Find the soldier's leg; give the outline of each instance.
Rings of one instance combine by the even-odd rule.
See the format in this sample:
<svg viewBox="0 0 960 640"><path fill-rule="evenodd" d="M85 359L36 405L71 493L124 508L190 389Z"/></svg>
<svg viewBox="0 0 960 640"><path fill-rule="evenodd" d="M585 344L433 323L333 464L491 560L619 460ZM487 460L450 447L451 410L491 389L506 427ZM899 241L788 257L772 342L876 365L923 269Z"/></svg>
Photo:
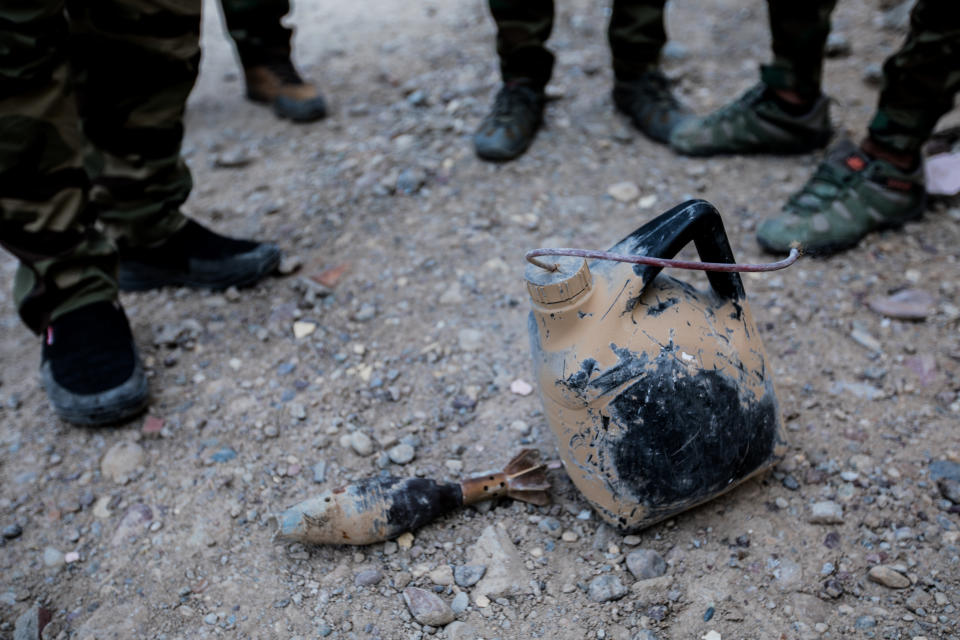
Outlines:
<svg viewBox="0 0 960 640"><path fill-rule="evenodd" d="M281 256L276 246L224 238L187 219L179 210L193 186L190 173L180 154L185 104L196 77L199 63L200 0L67 0L72 23L72 53L78 68L78 99L83 129L96 149L89 164L92 180L91 200L105 231L120 250L119 285L124 290L147 289L167 285L219 288L250 285L273 271Z"/></svg>
<svg viewBox="0 0 960 640"><path fill-rule="evenodd" d="M551 76L555 56L544 46L552 30L554 11L553 0L490 0L489 6L497 26L497 48L503 82L490 111L478 128L473 139L476 154L483 159L493 161L506 161L522 155L532 142L541 124L545 101L544 90Z"/></svg>
<svg viewBox="0 0 960 640"><path fill-rule="evenodd" d="M548 84L552 71L555 56L544 46L551 33L554 19L554 0L489 0L490 11L497 25L497 51L500 61L502 77L505 83L520 80L529 82L534 88L541 89Z"/></svg>
<svg viewBox="0 0 960 640"><path fill-rule="evenodd" d="M939 118L951 109L960 86L960 6L952 2L919 0L913 9L910 30L904 45L884 63L884 86L881 92L877 111L869 127L870 140L882 149L908 157L912 165L919 161L920 148L928 140Z"/></svg>
<svg viewBox="0 0 960 640"><path fill-rule="evenodd" d="M764 84L771 89L795 92L802 101L813 102L820 96L825 44L831 28L830 18L837 0L767 0L774 58L772 63L761 66L761 78Z"/></svg>
<svg viewBox="0 0 960 640"><path fill-rule="evenodd" d="M21 260L15 280L15 298L22 318L31 329L43 333L41 380L52 406L63 419L80 424L102 424L123 420L141 411L148 401L147 384L125 315L116 302L117 250L95 229L93 212L87 205L88 180L82 165L83 141L67 63L67 25L62 1L8 1L0 9L0 129L0 242Z"/></svg>
<svg viewBox="0 0 960 640"><path fill-rule="evenodd" d="M0 92L0 243L20 260L14 287L14 298L21 316L30 328L38 333L61 315L94 302L116 299L115 275L118 256L112 246L94 227L95 216L87 204L88 182L82 159L84 141L80 132L75 100L70 88L67 58L67 27L62 0L35 2L10 0L0 10Z"/></svg>
<svg viewBox="0 0 960 640"><path fill-rule="evenodd" d="M614 73L616 80L629 82L639 79L644 73L658 70L661 51L667 40L664 22L664 7L667 0L614 0L608 30L608 36L612 56Z"/></svg>
<svg viewBox="0 0 960 640"><path fill-rule="evenodd" d="M247 96L250 100L271 105L278 116L298 122L309 122L325 117L327 113L326 102L317 87L303 80L293 64L291 46L292 30L284 25L282 20L290 11L290 0L220 0L228 31L235 44L244 72Z"/></svg>
<svg viewBox="0 0 960 640"><path fill-rule="evenodd" d="M691 111L675 97L666 78L659 69L660 53L666 42L664 19L665 0L614 0L608 32L615 78L613 100L618 109L630 117L635 126L653 140L665 143L676 126L692 115Z"/></svg>

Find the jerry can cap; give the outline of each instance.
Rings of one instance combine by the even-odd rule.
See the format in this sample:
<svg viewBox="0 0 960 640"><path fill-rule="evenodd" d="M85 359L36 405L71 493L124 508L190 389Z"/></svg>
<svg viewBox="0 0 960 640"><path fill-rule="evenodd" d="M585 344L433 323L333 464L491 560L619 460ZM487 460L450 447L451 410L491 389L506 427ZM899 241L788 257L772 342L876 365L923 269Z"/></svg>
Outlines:
<svg viewBox="0 0 960 640"><path fill-rule="evenodd" d="M528 292L532 300L536 303L548 305L561 303L572 299L590 287L592 283L592 276L585 259L571 256L558 256L550 260L557 265L556 271L549 271L532 264L528 265L525 272Z"/></svg>

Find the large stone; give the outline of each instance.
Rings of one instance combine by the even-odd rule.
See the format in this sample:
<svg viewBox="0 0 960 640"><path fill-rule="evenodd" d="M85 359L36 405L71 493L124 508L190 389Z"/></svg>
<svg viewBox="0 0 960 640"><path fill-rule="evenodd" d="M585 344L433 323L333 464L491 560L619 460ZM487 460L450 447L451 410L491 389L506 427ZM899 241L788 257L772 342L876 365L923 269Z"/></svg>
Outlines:
<svg viewBox="0 0 960 640"><path fill-rule="evenodd" d="M600 603L620 599L628 593L628 588L622 584L619 576L608 574L595 577L589 584L587 590L588 597L591 601Z"/></svg>
<svg viewBox="0 0 960 640"><path fill-rule="evenodd" d="M661 577L666 573L666 563L660 554L653 550L649 549L638 549L627 555L626 562L628 568L635 578L639 580L644 580Z"/></svg>
<svg viewBox="0 0 960 640"><path fill-rule="evenodd" d="M455 615L449 605L438 596L428 591L415 587L407 587L403 592L403 598L410 612L416 620L422 624L438 627L443 626L455 620Z"/></svg>
<svg viewBox="0 0 960 640"><path fill-rule="evenodd" d="M478 596L483 595L492 599L519 594L530 580L522 558L502 525L487 526L469 552L468 564L487 566L484 576L476 585L472 594L475 601Z"/></svg>
<svg viewBox="0 0 960 640"><path fill-rule="evenodd" d="M893 589L902 589L910 586L911 582L909 578L893 568L887 565L878 565L871 568L868 574L869 579L874 582Z"/></svg>
<svg viewBox="0 0 960 640"><path fill-rule="evenodd" d="M129 441L120 441L113 445L106 453L101 462L101 472L103 476L119 483L126 483L134 472L142 466L144 459L143 449L136 443Z"/></svg>

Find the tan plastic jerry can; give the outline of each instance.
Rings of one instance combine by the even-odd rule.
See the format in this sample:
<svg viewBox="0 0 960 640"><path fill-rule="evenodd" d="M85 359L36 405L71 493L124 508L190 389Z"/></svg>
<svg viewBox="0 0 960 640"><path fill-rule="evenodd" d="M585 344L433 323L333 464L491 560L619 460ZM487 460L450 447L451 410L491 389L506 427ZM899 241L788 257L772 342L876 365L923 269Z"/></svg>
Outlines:
<svg viewBox="0 0 960 640"><path fill-rule="evenodd" d="M560 456L571 479L603 519L625 531L635 531L722 494L779 461L784 456L785 442L769 364L737 273L708 272L710 287L704 291L660 272L658 267L561 256L554 272L530 264L525 273L532 306L529 328L535 376L549 424L556 437ZM692 240L703 261L733 263L734 259L718 211L706 201L689 201L657 217L616 244L611 252L670 258Z"/></svg>

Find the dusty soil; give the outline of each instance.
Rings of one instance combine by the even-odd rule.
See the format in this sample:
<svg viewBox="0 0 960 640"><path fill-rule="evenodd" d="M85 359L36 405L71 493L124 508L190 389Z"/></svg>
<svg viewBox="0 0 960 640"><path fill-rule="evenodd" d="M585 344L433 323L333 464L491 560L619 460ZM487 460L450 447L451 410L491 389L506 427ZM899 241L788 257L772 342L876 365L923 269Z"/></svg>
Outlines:
<svg viewBox="0 0 960 640"><path fill-rule="evenodd" d="M19 324L7 291L0 292L0 523L11 535L0 540L0 638L12 638L16 619L36 603L54 611L45 638L417 638L427 635L458 638L955 638L960 636L960 516L930 477L931 465L960 463L959 208L943 201L906 229L872 236L857 249L828 260L805 259L788 271L744 279L769 354L790 441L787 459L774 472L706 505L628 538L600 524L569 482L556 475L552 506L540 508L504 501L488 509L464 509L402 541L361 548L311 548L273 543L271 514L311 494L379 472L447 479L496 467L525 445L556 455L537 397L510 393L513 379L530 380L522 252L543 245L605 248L658 212L694 195L719 206L739 259L760 260L752 230L810 175L817 157L684 159L636 134L612 111L604 3L562 1L552 45L559 55L547 125L525 158L497 167L474 159L469 136L489 104L497 81L492 25L482 2L366 0L358 3L297 2L296 56L305 74L321 83L335 110L329 120L310 126L289 125L242 99L242 84L214 7L207 13L202 75L190 103L185 150L197 181L188 212L219 230L275 240L304 263L300 271L235 295L173 290L122 296L151 375L151 416L164 420L160 438L142 435L145 417L115 429L77 429L55 419L36 381L39 342ZM704 113L752 85L769 45L763 2L675 0L668 27L676 45L666 63L687 101ZM868 120L877 94L862 78L900 42L901 32L880 29L876 2L840 2L834 25L853 52L827 62L826 84L839 126L860 132ZM501 527L523 560L510 566L520 592L488 601L450 582L447 567L467 564L477 538L489 526ZM463 590L470 603L443 631L414 622L400 594L407 585L433 589L449 604ZM935 310L921 323L885 319L866 307L865 300L908 286L932 293ZM624 560L636 547L657 551L668 563L657 583L635 580ZM135 469L115 479L100 465L109 449L129 441ZM618 577L629 592L619 600L593 602L588 584L604 573ZM345 263L349 267L330 291L305 284L305 277ZM811 523L811 505L826 500L842 507L842 523ZM897 590L867 579L875 565L890 565L910 586ZM415 460L398 466L381 454L400 440L415 447ZM610 184L635 182L641 197L626 203L607 196ZM373 438L373 453L361 456L342 437L358 430ZM217 168L216 159L249 159L241 168ZM10 282L15 264L3 256L0 267Z"/></svg>

